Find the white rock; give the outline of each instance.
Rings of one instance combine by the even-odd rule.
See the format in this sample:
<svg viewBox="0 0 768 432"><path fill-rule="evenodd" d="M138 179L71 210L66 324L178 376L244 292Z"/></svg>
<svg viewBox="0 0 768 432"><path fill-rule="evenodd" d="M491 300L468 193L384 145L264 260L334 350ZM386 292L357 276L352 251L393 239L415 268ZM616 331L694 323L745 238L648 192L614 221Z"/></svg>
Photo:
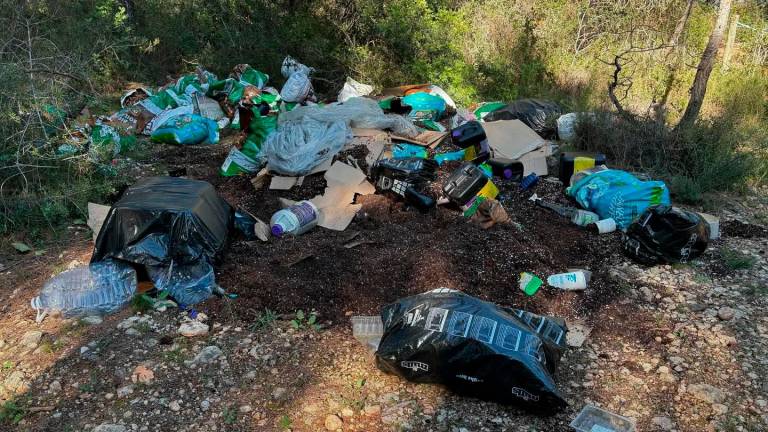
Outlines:
<svg viewBox="0 0 768 432"><path fill-rule="evenodd" d="M201 336L206 335L209 331L210 327L206 324L202 323L198 321L188 321L183 323L182 323L178 330L178 333L184 336L189 337Z"/></svg>
<svg viewBox="0 0 768 432"><path fill-rule="evenodd" d="M87 316L81 319L80 321L85 324L90 325L96 325L100 324L104 321L103 320L100 316L95 315L93 316Z"/></svg>
<svg viewBox="0 0 768 432"><path fill-rule="evenodd" d="M652 424L658 426L661 430L666 431L670 431L673 429L674 425L672 421L669 417L660 416L658 417L654 417L652 420Z"/></svg>
<svg viewBox="0 0 768 432"><path fill-rule="evenodd" d="M93 429L92 432L126 432L127 428L126 427L122 425L112 424L106 424L106 423L98 426Z"/></svg>
<svg viewBox="0 0 768 432"><path fill-rule="evenodd" d="M117 389L117 396L118 398L122 398L128 396L128 395L133 393L134 389L133 385L127 385Z"/></svg>
<svg viewBox="0 0 768 432"><path fill-rule="evenodd" d="M343 422L338 416L334 414L329 414L325 419L324 423L326 430L331 431L337 431L343 427Z"/></svg>
<svg viewBox="0 0 768 432"><path fill-rule="evenodd" d="M199 364L207 364L212 362L224 354L218 346L212 345L204 348L197 354L193 360L186 362L188 365L193 366Z"/></svg>
<svg viewBox="0 0 768 432"><path fill-rule="evenodd" d="M19 341L20 345L28 348L33 349L37 347L43 335L43 331L29 331L24 333Z"/></svg>
<svg viewBox="0 0 768 432"><path fill-rule="evenodd" d="M170 401L169 407L172 411L177 412L181 410L181 407L179 401L175 400L171 402Z"/></svg>

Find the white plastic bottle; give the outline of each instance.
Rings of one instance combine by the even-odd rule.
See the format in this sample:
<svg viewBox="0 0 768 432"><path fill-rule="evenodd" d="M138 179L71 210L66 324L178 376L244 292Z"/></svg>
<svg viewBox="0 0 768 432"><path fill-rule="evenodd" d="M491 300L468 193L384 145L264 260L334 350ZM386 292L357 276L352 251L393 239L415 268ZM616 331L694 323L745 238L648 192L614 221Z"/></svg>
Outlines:
<svg viewBox="0 0 768 432"><path fill-rule="evenodd" d="M286 234L299 235L310 230L317 225L319 218L319 211L315 205L309 201L301 201L291 206L277 212L273 215L270 222L272 236L280 237Z"/></svg>
<svg viewBox="0 0 768 432"><path fill-rule="evenodd" d="M551 286L565 290L584 290L587 286L587 276L584 270L570 272L552 275L547 278L547 283Z"/></svg>

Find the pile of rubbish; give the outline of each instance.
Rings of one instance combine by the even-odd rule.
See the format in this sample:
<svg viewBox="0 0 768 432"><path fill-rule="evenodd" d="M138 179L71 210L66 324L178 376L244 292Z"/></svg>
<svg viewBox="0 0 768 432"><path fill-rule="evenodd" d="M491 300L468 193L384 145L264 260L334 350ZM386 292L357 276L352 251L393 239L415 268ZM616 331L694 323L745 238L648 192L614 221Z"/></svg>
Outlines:
<svg viewBox="0 0 768 432"><path fill-rule="evenodd" d="M287 56L280 69L285 82L280 91L268 86L269 76L249 66L240 64L224 80L201 68L159 89L137 88L124 95L120 112L98 119L91 129L89 154L99 160L119 154L124 144L144 134L154 142L181 145L216 145L224 133L237 136L219 170L222 176L248 176L256 189L289 190L303 183L305 176L322 175L326 183L325 193L296 202L285 199L268 223L230 207L207 182L165 177L144 179L127 190L116 204L101 210L93 225L97 235L91 266L55 276L32 303L38 311L58 310L70 315L114 312L136 295L157 294L179 306L191 306L225 290L215 284L214 266L234 228L249 238L263 240L300 235L319 227L343 232L361 208L357 196L382 193L424 214L445 205L485 229L510 222L497 186L513 184L535 205L599 236L620 230L625 253L642 264L685 262L701 255L717 232L717 219L673 207L665 182L610 167L603 153L560 152L558 142L573 140L577 124L592 113L568 113L555 102L532 99L477 104L472 111L457 106L444 89L429 83L381 89L348 78L335 101L320 101L312 86L313 69ZM552 380L569 331L562 320L498 306L449 289L440 289L385 305L379 317L357 317L355 334L375 348L379 368L416 382L440 382L463 394L515 404L540 412L554 412L567 404ZM558 290L587 291L592 274L588 269L568 269L544 278L527 271L519 275L519 288L530 297L545 284ZM562 183L565 205L539 198L535 191L541 179ZM366 149L364 161L339 153L362 146ZM432 187L441 172L446 173L438 188ZM142 293L141 282L148 282L152 289Z"/></svg>

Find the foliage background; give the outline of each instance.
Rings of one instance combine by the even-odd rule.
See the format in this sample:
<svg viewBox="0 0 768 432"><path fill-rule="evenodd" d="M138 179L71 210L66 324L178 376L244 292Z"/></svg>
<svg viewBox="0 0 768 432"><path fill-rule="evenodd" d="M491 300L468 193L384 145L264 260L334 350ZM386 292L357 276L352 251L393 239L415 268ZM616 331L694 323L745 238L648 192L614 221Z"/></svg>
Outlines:
<svg viewBox="0 0 768 432"><path fill-rule="evenodd" d="M278 0L72 0L65 2L52 0L0 1L0 134L0 233L38 226L54 227L59 220L82 216L85 201L114 191L117 181L83 158L62 159L53 153L69 123L86 107L94 114L114 110L116 97L131 80L157 86L199 64L223 76L236 64L247 63L268 73L278 89L283 82L278 70L284 56L289 54L318 70L314 84L319 92L333 97L347 76L380 87L428 81L442 86L460 104L531 97L554 99L573 111L611 111L606 90L613 71L613 56L629 50L623 72L623 104L644 119L664 93L673 74L663 121L672 126L683 112L698 61L714 22L716 2L697 0L679 42L680 62L670 69L664 49L642 50L667 44L686 5L682 0ZM719 60L710 80L701 123L681 136L671 137L666 128L645 120L616 132L616 124L593 125L579 145L611 152L618 141L627 144L610 155L628 165L643 159L640 167L669 179L680 196L695 201L708 190L733 190L768 179L765 127L768 111L768 3L755 0L734 2L740 23L734 57L727 71ZM680 157L668 160L670 144ZM737 175L724 175L726 166Z"/></svg>

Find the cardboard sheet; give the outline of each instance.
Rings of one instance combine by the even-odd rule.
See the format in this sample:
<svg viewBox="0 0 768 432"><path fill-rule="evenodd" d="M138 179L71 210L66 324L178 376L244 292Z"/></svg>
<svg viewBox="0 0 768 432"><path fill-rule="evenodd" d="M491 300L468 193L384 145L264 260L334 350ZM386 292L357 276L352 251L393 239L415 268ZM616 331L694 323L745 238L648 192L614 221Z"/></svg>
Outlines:
<svg viewBox="0 0 768 432"><path fill-rule="evenodd" d="M546 159L549 153L549 147L544 139L520 120L499 120L501 121L487 122L482 124L487 137L489 146L493 152L493 156L503 158L518 160L524 164L524 175L535 173L540 176L548 174Z"/></svg>
<svg viewBox="0 0 768 432"><path fill-rule="evenodd" d="M336 160L326 172L324 176L329 184L334 183L347 186L354 186L358 185L365 180L366 176L360 169Z"/></svg>
<svg viewBox="0 0 768 432"><path fill-rule="evenodd" d="M423 146L433 149L440 145L444 139L448 136L448 132L429 131L425 131L413 138L410 138L392 134L391 137L393 140L400 141Z"/></svg>
<svg viewBox="0 0 768 432"><path fill-rule="evenodd" d="M297 185L299 181L299 177L290 177L276 176L272 176L272 177L269 189L272 190L288 190Z"/></svg>
<svg viewBox="0 0 768 432"><path fill-rule="evenodd" d="M88 212L88 218L87 223L88 227L92 230L93 234L93 241L95 242L97 237L111 207L110 206L93 203L89 202L87 206Z"/></svg>
<svg viewBox="0 0 768 432"><path fill-rule="evenodd" d="M363 206L359 204L351 204L344 207L328 207L320 210L319 226L329 229L338 231L342 231L346 229L354 218L357 213Z"/></svg>

